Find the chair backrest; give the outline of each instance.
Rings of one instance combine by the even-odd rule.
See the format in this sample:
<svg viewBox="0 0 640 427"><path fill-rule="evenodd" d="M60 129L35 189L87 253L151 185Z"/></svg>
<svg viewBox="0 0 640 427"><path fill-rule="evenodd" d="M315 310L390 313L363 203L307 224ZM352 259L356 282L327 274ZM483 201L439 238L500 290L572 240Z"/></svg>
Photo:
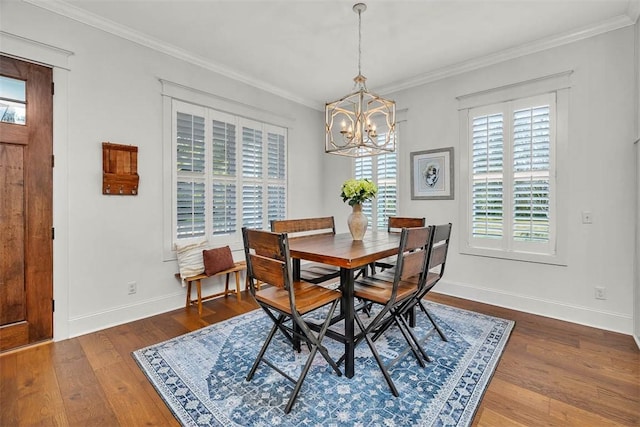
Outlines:
<svg viewBox="0 0 640 427"><path fill-rule="evenodd" d="M388 232L401 232L402 228L406 228L425 227L426 222L425 218L399 217L388 217Z"/></svg>
<svg viewBox="0 0 640 427"><path fill-rule="evenodd" d="M287 235L283 233L273 233L267 231L243 228L243 236L245 255L247 263L247 273L251 286L251 291L255 294L255 281L266 283L284 289L289 289L289 285L291 281L289 265L290 259Z"/></svg>
<svg viewBox="0 0 640 427"><path fill-rule="evenodd" d="M413 277L422 277L425 270L427 261L430 251L430 245L432 237L432 227L421 227L417 228L402 228L397 262L396 267L396 275L395 280L406 280Z"/></svg>
<svg viewBox="0 0 640 427"><path fill-rule="evenodd" d="M435 272L440 278L444 273L445 267L451 233L452 227L452 223L434 226L433 237L431 245L431 252L428 271L437 270Z"/></svg>
<svg viewBox="0 0 640 427"><path fill-rule="evenodd" d="M336 234L335 227L334 217L320 217L299 219L277 220L271 220L271 231L278 233L288 233L289 238L293 238L314 235L332 235Z"/></svg>

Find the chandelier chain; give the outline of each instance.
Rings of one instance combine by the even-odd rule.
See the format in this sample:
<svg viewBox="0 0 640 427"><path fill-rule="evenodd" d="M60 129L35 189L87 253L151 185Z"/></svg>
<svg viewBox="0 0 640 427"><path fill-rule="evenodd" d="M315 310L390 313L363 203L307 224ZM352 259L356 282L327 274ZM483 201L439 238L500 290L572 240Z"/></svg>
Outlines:
<svg viewBox="0 0 640 427"><path fill-rule="evenodd" d="M358 74L362 76L361 67L361 58L362 54L361 45L362 34L361 27L361 17L362 11L358 9L358 29L359 27L358 34L359 38L358 39Z"/></svg>

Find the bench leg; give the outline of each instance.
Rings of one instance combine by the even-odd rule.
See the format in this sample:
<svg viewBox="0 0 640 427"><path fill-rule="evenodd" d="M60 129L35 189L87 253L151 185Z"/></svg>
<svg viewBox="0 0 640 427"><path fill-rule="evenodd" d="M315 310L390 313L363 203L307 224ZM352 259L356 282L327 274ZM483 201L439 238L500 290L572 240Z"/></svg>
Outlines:
<svg viewBox="0 0 640 427"><path fill-rule="evenodd" d="M186 302L186 308L190 308L189 307L191 303L191 281L187 281L187 285Z"/></svg>
<svg viewBox="0 0 640 427"><path fill-rule="evenodd" d="M201 285L201 281L199 278L197 281L196 279L197 292L198 312L201 317L202 311L202 302Z"/></svg>
<svg viewBox="0 0 640 427"><path fill-rule="evenodd" d="M240 279L240 272L238 271L235 272L236 290L236 296L239 302L240 300L241 302L241 298Z"/></svg>
<svg viewBox="0 0 640 427"><path fill-rule="evenodd" d="M224 295L226 298L229 292L229 283L230 273L226 273L225 288L224 293Z"/></svg>

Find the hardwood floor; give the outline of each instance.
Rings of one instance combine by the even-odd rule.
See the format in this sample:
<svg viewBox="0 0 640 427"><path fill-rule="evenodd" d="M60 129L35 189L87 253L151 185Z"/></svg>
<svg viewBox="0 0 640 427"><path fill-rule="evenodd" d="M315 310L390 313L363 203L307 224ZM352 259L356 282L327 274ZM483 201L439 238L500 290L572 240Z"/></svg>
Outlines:
<svg viewBox="0 0 640 427"><path fill-rule="evenodd" d="M153 425L172 426L178 423L131 356L132 351L237 315L255 308L249 296L244 295L240 303L232 296L204 303L202 318L198 316L196 307L178 310L56 343L51 343L0 356L0 426L132 426ZM537 426L542 425L575 426L640 425L640 353L632 337L461 299L433 294L428 298L438 302L517 321L516 325L494 376L487 390L474 420L474 426Z"/></svg>

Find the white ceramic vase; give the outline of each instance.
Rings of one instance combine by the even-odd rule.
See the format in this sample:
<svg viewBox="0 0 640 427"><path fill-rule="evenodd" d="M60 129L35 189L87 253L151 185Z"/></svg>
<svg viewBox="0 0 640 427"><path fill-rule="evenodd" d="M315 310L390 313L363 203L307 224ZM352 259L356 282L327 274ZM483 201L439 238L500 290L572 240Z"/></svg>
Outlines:
<svg viewBox="0 0 640 427"><path fill-rule="evenodd" d="M366 232L368 224L368 219L366 215L362 212L362 204L357 204L352 206L352 212L349 216L347 221L350 232L352 236L353 240L359 241L363 240L363 238Z"/></svg>

